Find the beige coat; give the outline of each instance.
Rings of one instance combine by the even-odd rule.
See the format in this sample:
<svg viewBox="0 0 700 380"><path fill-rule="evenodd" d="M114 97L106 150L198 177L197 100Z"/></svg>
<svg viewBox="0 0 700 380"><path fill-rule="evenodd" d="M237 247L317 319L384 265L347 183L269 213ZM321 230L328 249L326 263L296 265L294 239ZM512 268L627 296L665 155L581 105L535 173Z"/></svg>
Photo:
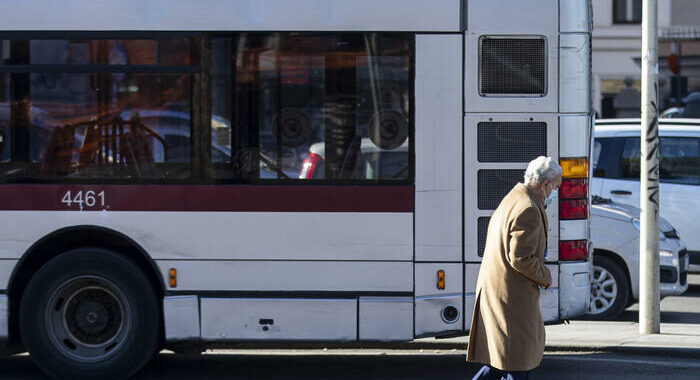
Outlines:
<svg viewBox="0 0 700 380"><path fill-rule="evenodd" d="M504 371L529 371L540 365L545 343L545 330L539 307L539 286L545 286L551 283L551 274L544 262L547 231L547 218L540 200L534 198L523 184L518 183L504 198L490 219L484 254L477 282L476 295L467 351L467 361L483 363Z"/></svg>

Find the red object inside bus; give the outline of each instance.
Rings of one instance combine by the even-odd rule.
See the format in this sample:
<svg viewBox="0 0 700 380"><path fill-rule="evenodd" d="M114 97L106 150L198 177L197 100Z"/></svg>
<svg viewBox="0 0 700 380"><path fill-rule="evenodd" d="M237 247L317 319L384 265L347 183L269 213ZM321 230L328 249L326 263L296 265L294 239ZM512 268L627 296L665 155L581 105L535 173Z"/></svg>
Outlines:
<svg viewBox="0 0 700 380"><path fill-rule="evenodd" d="M301 171L299 177L301 179L309 179L313 178L313 174L317 164L322 160L321 156L314 153L310 153L303 162Z"/></svg>

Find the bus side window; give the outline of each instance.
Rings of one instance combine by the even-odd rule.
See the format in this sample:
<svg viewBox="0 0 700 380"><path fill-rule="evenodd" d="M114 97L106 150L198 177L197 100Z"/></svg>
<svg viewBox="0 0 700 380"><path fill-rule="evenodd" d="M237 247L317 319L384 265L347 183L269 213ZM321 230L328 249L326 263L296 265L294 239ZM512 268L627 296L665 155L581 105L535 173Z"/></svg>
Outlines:
<svg viewBox="0 0 700 380"><path fill-rule="evenodd" d="M190 178L190 147L192 128L192 72L199 72L199 37L165 37L147 39L44 39L10 40L5 65L23 65L27 67L20 74L0 74L0 128L5 134L6 146L0 154L0 161L4 166L2 179L15 182L39 178L69 182L82 179L111 179L134 183L141 183L170 178ZM141 72L132 66L149 66L149 70ZM109 70L96 70L99 65L109 66ZM164 136L175 136L168 142ZM176 159L167 163L169 155Z"/></svg>
<svg viewBox="0 0 700 380"><path fill-rule="evenodd" d="M212 123L212 136L217 136L215 150L230 149L231 157L227 162L211 161L213 176L218 179L272 183L279 181L311 180L336 183L370 183L380 181L408 181L411 175L409 153L410 98L409 94L412 36L404 33L329 33L307 34L283 33L241 33L212 39L212 110L215 117L232 121L228 124Z"/></svg>

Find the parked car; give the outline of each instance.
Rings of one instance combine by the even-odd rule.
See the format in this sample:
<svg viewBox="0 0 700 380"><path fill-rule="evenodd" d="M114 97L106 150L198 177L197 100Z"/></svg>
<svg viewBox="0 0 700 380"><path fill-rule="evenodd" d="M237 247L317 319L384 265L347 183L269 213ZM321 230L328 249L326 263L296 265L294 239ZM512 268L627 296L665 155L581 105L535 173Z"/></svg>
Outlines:
<svg viewBox="0 0 700 380"><path fill-rule="evenodd" d="M680 118L683 112L683 108L681 107L670 107L663 111L660 115L661 118Z"/></svg>
<svg viewBox="0 0 700 380"><path fill-rule="evenodd" d="M700 92L695 91L691 93L683 99L684 106L683 110L678 117L687 118L700 118Z"/></svg>
<svg viewBox="0 0 700 380"><path fill-rule="evenodd" d="M668 108L661 112L660 117L663 118L700 118L700 92L696 91L689 94L689 95L682 99L682 106L672 107Z"/></svg>
<svg viewBox="0 0 700 380"><path fill-rule="evenodd" d="M688 247L690 257L691 271L700 271L700 225L696 217L700 214L700 120L692 119L661 119L659 123L660 183L660 192L659 205L660 215L676 227L678 233ZM621 203L640 207L639 186L641 152L640 145L640 119L635 119L596 120L594 148L592 160L593 176L590 187L591 193Z"/></svg>
<svg viewBox="0 0 700 380"><path fill-rule="evenodd" d="M618 203L604 198L594 197L591 209L591 237L594 247L590 304L587 317L602 320L615 319L632 303L639 299L639 208ZM689 258L685 246L670 223L661 218L660 223L659 247L660 277L660 297L683 294L688 288L687 275Z"/></svg>

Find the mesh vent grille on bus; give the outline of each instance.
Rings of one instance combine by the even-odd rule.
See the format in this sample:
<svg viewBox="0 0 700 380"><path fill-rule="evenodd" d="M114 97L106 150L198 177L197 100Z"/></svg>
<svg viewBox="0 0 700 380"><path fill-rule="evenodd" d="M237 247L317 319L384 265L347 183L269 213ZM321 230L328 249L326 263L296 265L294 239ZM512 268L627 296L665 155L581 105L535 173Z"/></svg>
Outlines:
<svg viewBox="0 0 700 380"><path fill-rule="evenodd" d="M478 240L478 256L483 258L485 248L486 240L487 236L488 224L490 220L490 217L478 217L478 230L477 234Z"/></svg>
<svg viewBox="0 0 700 380"><path fill-rule="evenodd" d="M482 210L491 210L495 209L506 194L514 187L516 183L523 181L524 169L498 169L494 170L478 170L478 208Z"/></svg>
<svg viewBox="0 0 700 380"><path fill-rule="evenodd" d="M477 124L478 134L478 162L528 162L539 156L545 156L547 143L546 138L547 125L543 122L481 122Z"/></svg>
<svg viewBox="0 0 700 380"><path fill-rule="evenodd" d="M495 38L481 37L480 69L479 73L480 95L514 94L537 95L544 96L546 92L546 67L545 40L541 38Z"/></svg>

